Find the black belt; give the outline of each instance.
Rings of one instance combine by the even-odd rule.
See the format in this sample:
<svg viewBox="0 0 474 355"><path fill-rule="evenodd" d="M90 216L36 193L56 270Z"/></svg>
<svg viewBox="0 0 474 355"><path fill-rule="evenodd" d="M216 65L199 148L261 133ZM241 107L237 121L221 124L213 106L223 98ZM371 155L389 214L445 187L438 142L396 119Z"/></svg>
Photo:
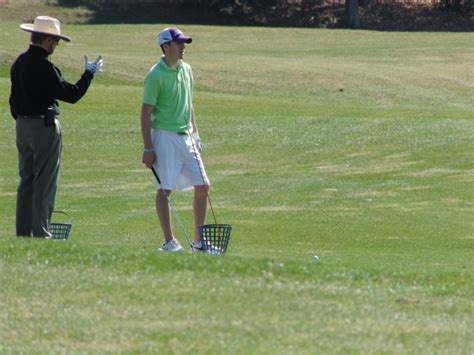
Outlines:
<svg viewBox="0 0 474 355"><path fill-rule="evenodd" d="M17 119L44 119L45 117L45 115L44 114L40 115L24 115L18 114L17 117Z"/></svg>
<svg viewBox="0 0 474 355"><path fill-rule="evenodd" d="M188 135L188 133L186 132L177 132L178 135Z"/></svg>

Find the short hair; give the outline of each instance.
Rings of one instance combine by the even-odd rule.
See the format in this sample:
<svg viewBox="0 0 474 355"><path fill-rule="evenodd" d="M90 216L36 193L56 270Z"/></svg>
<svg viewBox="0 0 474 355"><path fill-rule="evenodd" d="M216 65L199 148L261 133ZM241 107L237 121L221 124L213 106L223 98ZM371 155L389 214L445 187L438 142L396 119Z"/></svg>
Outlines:
<svg viewBox="0 0 474 355"><path fill-rule="evenodd" d="M165 54L164 47L164 45L169 45L173 42L175 41L172 40L170 41L169 41L160 45L161 51L162 49L163 54Z"/></svg>
<svg viewBox="0 0 474 355"><path fill-rule="evenodd" d="M36 44L41 44L50 36L46 34L32 32L31 35L31 43Z"/></svg>
<svg viewBox="0 0 474 355"><path fill-rule="evenodd" d="M170 42L163 43L161 46L160 44L161 51L162 49L163 54L165 54L164 45L168 45L173 41L169 41Z"/></svg>

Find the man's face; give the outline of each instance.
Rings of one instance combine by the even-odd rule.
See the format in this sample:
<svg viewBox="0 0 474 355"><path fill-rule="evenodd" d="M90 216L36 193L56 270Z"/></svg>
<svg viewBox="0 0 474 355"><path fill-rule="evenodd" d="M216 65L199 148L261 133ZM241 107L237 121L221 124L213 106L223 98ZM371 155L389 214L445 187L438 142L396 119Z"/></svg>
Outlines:
<svg viewBox="0 0 474 355"><path fill-rule="evenodd" d="M57 45L59 44L60 39L56 37L48 36L46 42L46 50L47 50L49 54L53 54Z"/></svg>
<svg viewBox="0 0 474 355"><path fill-rule="evenodd" d="M184 58L185 48L185 43L183 42L178 42L172 41L165 44L165 52L167 56L171 59L176 60L182 59Z"/></svg>

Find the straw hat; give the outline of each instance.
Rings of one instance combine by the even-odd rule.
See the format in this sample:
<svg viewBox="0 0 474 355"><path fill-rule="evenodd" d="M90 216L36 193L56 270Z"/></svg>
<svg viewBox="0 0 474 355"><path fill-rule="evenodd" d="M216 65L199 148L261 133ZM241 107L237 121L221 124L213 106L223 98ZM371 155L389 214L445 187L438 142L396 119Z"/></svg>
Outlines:
<svg viewBox="0 0 474 355"><path fill-rule="evenodd" d="M21 24L20 27L23 31L32 32L44 34L60 38L70 43L71 38L67 36L61 34L60 25L60 21L54 18L47 16L37 16L35 19L33 24Z"/></svg>

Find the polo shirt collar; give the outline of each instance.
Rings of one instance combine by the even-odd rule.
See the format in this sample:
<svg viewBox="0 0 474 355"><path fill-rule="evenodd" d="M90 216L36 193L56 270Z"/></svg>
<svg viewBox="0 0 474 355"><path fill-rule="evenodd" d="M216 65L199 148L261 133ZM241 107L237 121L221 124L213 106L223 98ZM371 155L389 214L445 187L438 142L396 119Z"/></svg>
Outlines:
<svg viewBox="0 0 474 355"><path fill-rule="evenodd" d="M177 64L176 68L173 68L169 67L165 60L165 56L164 55L161 57L160 64L165 70L172 71L177 71L181 68L182 64L182 60L180 59Z"/></svg>

